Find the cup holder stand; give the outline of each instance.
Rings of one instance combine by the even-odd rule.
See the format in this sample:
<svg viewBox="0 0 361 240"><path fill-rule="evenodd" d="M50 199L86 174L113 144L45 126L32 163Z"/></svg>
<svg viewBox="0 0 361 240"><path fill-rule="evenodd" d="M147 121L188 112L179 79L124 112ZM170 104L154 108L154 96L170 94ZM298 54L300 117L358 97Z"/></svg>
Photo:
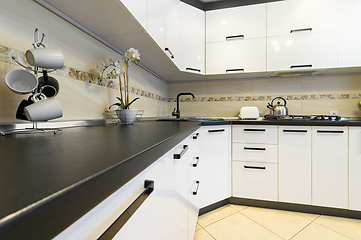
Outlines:
<svg viewBox="0 0 361 240"><path fill-rule="evenodd" d="M38 128L38 122L32 122L33 125L32 128L13 129L5 130L1 132L1 136L17 134L25 134L42 133L53 133L54 135L63 130L59 128Z"/></svg>

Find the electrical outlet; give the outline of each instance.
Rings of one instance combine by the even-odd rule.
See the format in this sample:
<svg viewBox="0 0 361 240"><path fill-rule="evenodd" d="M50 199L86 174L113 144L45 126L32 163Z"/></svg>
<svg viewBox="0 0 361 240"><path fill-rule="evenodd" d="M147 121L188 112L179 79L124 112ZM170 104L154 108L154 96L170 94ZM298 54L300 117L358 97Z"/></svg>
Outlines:
<svg viewBox="0 0 361 240"><path fill-rule="evenodd" d="M338 116L338 111L330 111L330 115L333 116Z"/></svg>

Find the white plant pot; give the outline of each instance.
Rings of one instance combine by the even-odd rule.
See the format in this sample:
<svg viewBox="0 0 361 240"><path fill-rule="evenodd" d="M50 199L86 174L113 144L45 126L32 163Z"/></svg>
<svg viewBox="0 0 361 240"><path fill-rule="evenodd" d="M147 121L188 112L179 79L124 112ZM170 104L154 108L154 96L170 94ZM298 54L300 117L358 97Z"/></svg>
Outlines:
<svg viewBox="0 0 361 240"><path fill-rule="evenodd" d="M127 124L133 124L137 118L138 116L138 120L140 118L138 113L143 110L138 111L140 110L136 109L120 109L115 111L118 117L121 121L122 123Z"/></svg>

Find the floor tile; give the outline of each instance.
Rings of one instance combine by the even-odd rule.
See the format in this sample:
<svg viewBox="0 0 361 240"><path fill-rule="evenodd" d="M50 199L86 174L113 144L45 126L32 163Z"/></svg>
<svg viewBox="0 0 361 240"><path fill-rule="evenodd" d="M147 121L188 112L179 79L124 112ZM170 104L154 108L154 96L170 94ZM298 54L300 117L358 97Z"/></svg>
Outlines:
<svg viewBox="0 0 361 240"><path fill-rule="evenodd" d="M282 240L282 238L276 235L250 219L238 212L234 214L214 223L206 227L205 226L205 230L213 236L217 240Z"/></svg>
<svg viewBox="0 0 361 240"><path fill-rule="evenodd" d="M228 205L226 205L203 215L198 218L198 224L200 224L203 228L215 222L228 216L237 212L235 209Z"/></svg>
<svg viewBox="0 0 361 240"><path fill-rule="evenodd" d="M316 219L315 223L317 223L321 225L337 232L353 239L361 239L361 220L345 218L326 216L322 216L317 219Z"/></svg>
<svg viewBox="0 0 361 240"><path fill-rule="evenodd" d="M194 240L214 240L214 238L208 233L203 229L196 231L195 235Z"/></svg>
<svg viewBox="0 0 361 240"><path fill-rule="evenodd" d="M314 222L313 222L303 230L296 235L296 236L291 239L294 240L349 240L351 239L338 233L332 230L322 226Z"/></svg>
<svg viewBox="0 0 361 240"><path fill-rule="evenodd" d="M202 226L197 223L196 227L196 231L197 231L204 228L200 227Z"/></svg>
<svg viewBox="0 0 361 240"><path fill-rule="evenodd" d="M239 205L235 204L230 204L229 206L233 208L237 211L240 211L246 209L248 206Z"/></svg>
<svg viewBox="0 0 361 240"><path fill-rule="evenodd" d="M321 215L316 214L312 214L308 213L297 212L297 214L309 220L313 221Z"/></svg>
<svg viewBox="0 0 361 240"><path fill-rule="evenodd" d="M292 237L313 221L301 216L301 215L296 212L279 210L253 207L250 207L240 212L261 225L281 237L285 239L289 239Z"/></svg>

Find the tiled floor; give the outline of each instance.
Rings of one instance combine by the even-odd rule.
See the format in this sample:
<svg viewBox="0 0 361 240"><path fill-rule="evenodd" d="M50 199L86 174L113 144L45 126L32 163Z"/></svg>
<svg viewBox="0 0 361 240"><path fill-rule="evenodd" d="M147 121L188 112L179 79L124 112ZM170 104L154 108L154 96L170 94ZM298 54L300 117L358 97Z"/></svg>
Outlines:
<svg viewBox="0 0 361 240"><path fill-rule="evenodd" d="M198 224L194 240L281 240L285 239L300 240L361 240L361 220L335 217L270 209L243 206L230 204L203 215L198 218Z"/></svg>

